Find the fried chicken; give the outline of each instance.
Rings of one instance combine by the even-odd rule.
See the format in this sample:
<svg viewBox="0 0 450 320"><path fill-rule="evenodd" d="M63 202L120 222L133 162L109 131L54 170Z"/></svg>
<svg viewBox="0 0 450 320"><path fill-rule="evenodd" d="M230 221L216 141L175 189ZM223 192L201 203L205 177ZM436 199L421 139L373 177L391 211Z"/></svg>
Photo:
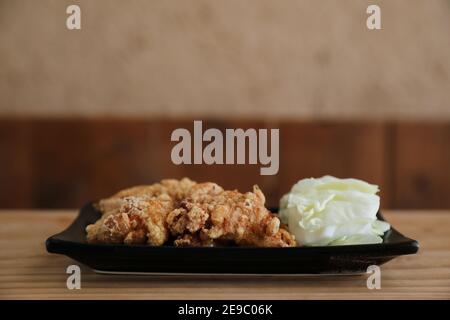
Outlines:
<svg viewBox="0 0 450 320"><path fill-rule="evenodd" d="M124 203L124 199L131 197L146 199L154 198L162 195L166 195L176 202L182 200L186 195L196 184L195 182L187 178L183 178L182 180L169 179L163 180L159 183L148 185L137 186L120 191L111 197L100 200L96 207L104 214L114 214L119 212L119 210Z"/></svg>
<svg viewBox="0 0 450 320"><path fill-rule="evenodd" d="M87 241L91 243L115 243L138 244L147 243L151 245L162 245L169 239L169 233L167 225L165 221L167 214L174 210L178 204L185 196L190 189L196 183L186 178L179 180L163 180L159 183L146 186L138 186L120 191L111 197L99 201L97 207L103 216L94 224L87 226Z"/></svg>
<svg viewBox="0 0 450 320"><path fill-rule="evenodd" d="M132 196L121 198L121 204L119 208L115 208L110 211L105 212L99 220L94 224L87 226L87 241L91 243L115 243L138 244L147 243L151 245L162 245L168 240L169 236L168 230L165 221L165 216L174 209L174 201L166 194L162 194L151 198Z"/></svg>
<svg viewBox="0 0 450 320"><path fill-rule="evenodd" d="M180 207L169 213L166 220L172 235L180 237L175 241L175 245L183 246L190 245L200 245L204 244L208 246L217 242L230 241L240 246L286 247L295 245L295 240L293 236L280 226L280 220L264 207L265 197L259 188L255 185L253 191L243 194L236 191L222 191L212 195L203 195L198 198L198 192L207 186L198 183L197 188L190 197L181 202ZM183 237L186 233L197 235L189 242L190 238Z"/></svg>
<svg viewBox="0 0 450 320"><path fill-rule="evenodd" d="M102 212L102 216L95 224L89 225L86 229L88 242L101 243L116 243L161 245L167 243L170 238L175 246L210 246L227 245L273 247L286 247L295 245L295 237L282 227L279 219L264 207L265 197L259 188L255 186L253 191L243 194L236 191L225 191L219 185L210 182L204 183L197 183L185 178L181 180L164 180L159 183L147 186L139 186L124 190L109 198L101 200L96 207Z"/></svg>

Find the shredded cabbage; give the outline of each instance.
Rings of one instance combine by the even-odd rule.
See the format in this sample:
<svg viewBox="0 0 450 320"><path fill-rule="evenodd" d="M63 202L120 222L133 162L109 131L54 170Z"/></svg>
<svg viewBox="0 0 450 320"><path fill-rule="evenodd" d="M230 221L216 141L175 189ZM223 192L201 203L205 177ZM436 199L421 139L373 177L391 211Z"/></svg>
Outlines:
<svg viewBox="0 0 450 320"><path fill-rule="evenodd" d="M376 216L380 205L380 197L376 194L379 190L378 186L356 179L340 179L330 176L319 178L303 179L294 185L289 193L283 196L280 202L280 219L287 225L290 232L294 234L299 245L314 246L381 243L383 233L390 229L390 225L386 222L377 220Z"/></svg>

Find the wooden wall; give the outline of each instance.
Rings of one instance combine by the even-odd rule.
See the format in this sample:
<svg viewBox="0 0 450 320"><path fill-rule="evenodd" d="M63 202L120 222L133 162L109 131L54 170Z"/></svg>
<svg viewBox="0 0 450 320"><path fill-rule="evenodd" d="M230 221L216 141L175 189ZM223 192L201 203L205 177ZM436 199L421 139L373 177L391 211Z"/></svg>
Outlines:
<svg viewBox="0 0 450 320"><path fill-rule="evenodd" d="M450 147L450 123L341 122L257 121L244 120L204 121L204 128L280 128L280 170L277 176L259 176L259 165L185 165L177 166L171 163L170 152L173 145L170 141L170 134L174 129L182 127L192 130L192 119L179 120L157 119L65 119L39 120L10 118L0 120L0 208L69 208L78 207L88 200L106 196L122 188L137 184L152 183L163 178L188 176L199 181L215 181L227 188L237 188L243 191L249 190L254 183L260 184L267 196L269 205L276 206L280 197L300 178L329 174L341 177L354 177L363 179L380 185L382 192L382 206L386 208L450 208Z"/></svg>

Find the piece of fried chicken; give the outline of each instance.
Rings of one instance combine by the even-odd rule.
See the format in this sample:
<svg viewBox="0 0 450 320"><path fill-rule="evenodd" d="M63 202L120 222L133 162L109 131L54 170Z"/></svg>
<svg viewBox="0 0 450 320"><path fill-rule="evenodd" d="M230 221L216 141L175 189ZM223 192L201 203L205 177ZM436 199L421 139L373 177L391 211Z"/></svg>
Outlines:
<svg viewBox="0 0 450 320"><path fill-rule="evenodd" d="M280 227L280 220L265 208L265 197L258 187L254 186L253 192L243 194L236 191L224 191L217 185L209 183L195 185L186 199L180 203L180 207L169 213L166 220L172 235L179 237L173 242L178 246L209 246L226 241L241 246L276 247L286 247L295 246L295 238L286 230Z"/></svg>
<svg viewBox="0 0 450 320"><path fill-rule="evenodd" d="M148 199L157 197L163 195L169 196L174 202L178 202L184 199L188 193L197 183L187 178L180 179L182 180L170 179L161 180L161 182L150 185L145 185L137 186L122 190L108 198L100 200L96 207L104 214L114 214L119 212L119 210L124 203L124 199L130 197L134 197L142 199Z"/></svg>
<svg viewBox="0 0 450 320"><path fill-rule="evenodd" d="M186 195L192 186L197 183L186 178L179 181L173 179L167 180L163 180L159 183L146 186L139 186L123 190L109 198L101 200L96 206L103 215L95 224L88 225L86 229L87 233L87 241L90 243L115 243L138 244L146 243L157 246L165 243L169 237L169 231L165 221L167 215L177 207L179 203Z"/></svg>
<svg viewBox="0 0 450 320"><path fill-rule="evenodd" d="M175 208L173 200L166 194L162 194L151 198L132 196L128 196L121 199L119 208L105 213L102 216L95 224L88 225L86 229L87 235L87 241L91 243L115 243L138 244L162 245L169 239L169 233L165 221L167 214Z"/></svg>

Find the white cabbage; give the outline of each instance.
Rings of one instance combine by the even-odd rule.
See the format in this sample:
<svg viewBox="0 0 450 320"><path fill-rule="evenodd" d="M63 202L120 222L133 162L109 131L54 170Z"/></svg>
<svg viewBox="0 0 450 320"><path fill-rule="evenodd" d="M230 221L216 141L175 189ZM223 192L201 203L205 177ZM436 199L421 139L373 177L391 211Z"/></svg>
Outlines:
<svg viewBox="0 0 450 320"><path fill-rule="evenodd" d="M356 179L340 179L330 176L326 176L316 179L312 178L301 180L293 186L290 192L282 197L280 204L280 218L288 227L289 231L294 234L299 245L313 246L332 245L363 244L378 243L382 242L381 236L391 227L388 223L377 220L376 216L380 205L380 197L376 194L379 190L378 186Z"/></svg>

